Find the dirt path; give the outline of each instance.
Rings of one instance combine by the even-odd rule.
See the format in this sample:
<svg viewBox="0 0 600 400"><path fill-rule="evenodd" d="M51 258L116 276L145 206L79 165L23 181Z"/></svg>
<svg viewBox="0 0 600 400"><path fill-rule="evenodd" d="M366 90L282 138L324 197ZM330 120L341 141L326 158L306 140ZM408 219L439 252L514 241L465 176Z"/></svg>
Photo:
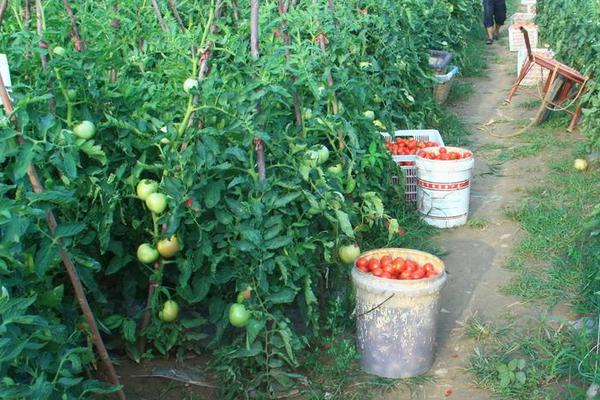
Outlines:
<svg viewBox="0 0 600 400"><path fill-rule="evenodd" d="M519 203L524 198L527 189L533 185L538 186L546 171L542 159L531 157L505 163L499 169L492 159L502 148L514 146L517 140L498 138L481 129L482 125L494 120L488 127L497 135L508 135L519 130L536 111L519 106L531 98L518 93L511 105L504 105L504 99L515 79L516 53L509 53L505 32L504 37L489 49L489 67L487 77L472 79L473 91L466 100L453 108L474 132L471 145L476 157L476 162L471 198L470 226L442 231L437 238L437 245L447 253L443 258L449 272L449 279L442 295L442 308L438 330L438 345L436 362L430 372L435 378L435 382L421 386L417 393L410 394L403 390L388 394L384 399L442 399L447 398L476 400L490 399L491 395L472 386L472 377L464 369L475 344L461 336L461 323L474 315L479 314L493 320L507 313L527 314L532 312L515 298L501 294L499 288L510 280L512 273L502 268L519 238L519 226L505 215L506 208Z"/></svg>

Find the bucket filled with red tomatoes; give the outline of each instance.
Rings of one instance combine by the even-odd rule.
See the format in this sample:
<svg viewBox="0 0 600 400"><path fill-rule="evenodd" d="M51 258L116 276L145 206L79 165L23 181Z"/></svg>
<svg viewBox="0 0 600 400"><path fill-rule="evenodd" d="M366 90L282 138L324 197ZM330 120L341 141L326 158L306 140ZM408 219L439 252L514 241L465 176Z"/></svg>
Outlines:
<svg viewBox="0 0 600 400"><path fill-rule="evenodd" d="M364 253L356 260L351 274L356 293L357 339L361 358L361 367L368 373L387 378L405 378L421 375L430 369L434 360L436 337L436 328L440 305L440 292L447 278L444 264L439 258L422 251L398 248L390 248L369 251Z"/></svg>
<svg viewBox="0 0 600 400"><path fill-rule="evenodd" d="M474 164L473 153L469 150L453 147L440 147L436 148L428 148L418 151L416 159L417 191L417 209L422 218L427 224L441 228L449 228L463 225L467 222L469 210L471 181Z"/></svg>

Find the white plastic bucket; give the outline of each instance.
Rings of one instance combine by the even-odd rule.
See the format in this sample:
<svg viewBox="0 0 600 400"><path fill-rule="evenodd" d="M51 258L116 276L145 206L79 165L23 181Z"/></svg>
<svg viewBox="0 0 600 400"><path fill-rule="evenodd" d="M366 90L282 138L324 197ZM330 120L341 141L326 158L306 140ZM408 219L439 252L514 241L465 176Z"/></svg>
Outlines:
<svg viewBox="0 0 600 400"><path fill-rule="evenodd" d="M432 160L417 156L416 160L417 178L417 209L423 220L428 224L440 228L449 228L464 225L468 218L471 180L474 163L473 156L465 159L453 160ZM451 147L446 147L448 153L453 152L464 153L468 150ZM438 152L436 148L422 150L430 152Z"/></svg>
<svg viewBox="0 0 600 400"><path fill-rule="evenodd" d="M406 378L420 375L431 369L435 356L436 333L440 304L440 292L447 279L444 264L439 258L427 253L411 249L389 248L365 252L360 256L379 258L385 255L413 260L420 264L431 263L438 272L438 276L417 280L400 280L380 278L361 271L355 265L352 271L352 279L356 292L357 338L361 368L369 373L386 378Z"/></svg>

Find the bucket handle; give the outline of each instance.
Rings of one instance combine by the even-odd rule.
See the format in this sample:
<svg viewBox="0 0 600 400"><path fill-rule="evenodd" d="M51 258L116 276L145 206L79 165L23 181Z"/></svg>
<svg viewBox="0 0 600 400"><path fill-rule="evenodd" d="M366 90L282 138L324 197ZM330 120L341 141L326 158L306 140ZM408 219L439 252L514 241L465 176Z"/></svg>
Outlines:
<svg viewBox="0 0 600 400"><path fill-rule="evenodd" d="M365 312L358 315L357 314L357 318L362 317L374 311L382 306L387 302L392 299L395 295L396 294L392 294L382 302L376 306Z"/></svg>

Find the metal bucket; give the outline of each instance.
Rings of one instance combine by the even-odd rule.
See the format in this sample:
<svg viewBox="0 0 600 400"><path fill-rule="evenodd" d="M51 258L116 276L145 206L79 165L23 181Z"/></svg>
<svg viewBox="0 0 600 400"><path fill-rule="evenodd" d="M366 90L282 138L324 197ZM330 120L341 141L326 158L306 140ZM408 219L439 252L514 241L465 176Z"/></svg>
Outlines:
<svg viewBox="0 0 600 400"><path fill-rule="evenodd" d="M380 258L386 255L413 260L420 264L431 263L439 274L434 277L417 280L399 280L380 278L361 271L355 265L352 271L352 279L356 292L357 338L361 359L361 368L367 372L381 377L392 378L405 378L421 375L430 369L434 360L437 321L440 307L440 292L447 278L443 261L430 254L416 250L393 248L366 252L360 256Z"/></svg>

